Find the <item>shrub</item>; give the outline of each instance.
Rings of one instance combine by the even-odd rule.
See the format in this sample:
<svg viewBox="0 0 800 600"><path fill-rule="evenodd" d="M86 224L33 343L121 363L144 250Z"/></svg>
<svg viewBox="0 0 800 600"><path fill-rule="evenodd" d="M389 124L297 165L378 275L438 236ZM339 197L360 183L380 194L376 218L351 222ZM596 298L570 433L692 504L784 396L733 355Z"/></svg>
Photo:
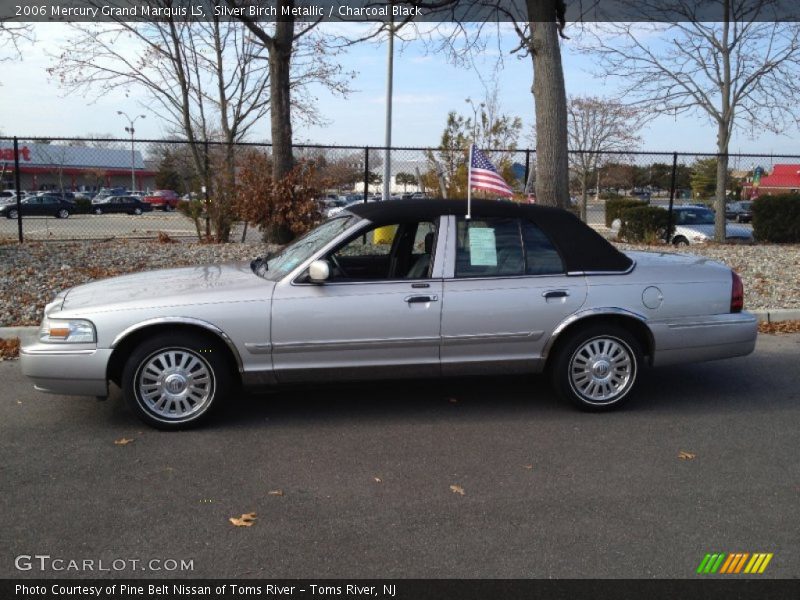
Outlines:
<svg viewBox="0 0 800 600"><path fill-rule="evenodd" d="M620 194L616 192L603 192L599 194L599 198L606 201L610 200L614 200L623 198L624 197Z"/></svg>
<svg viewBox="0 0 800 600"><path fill-rule="evenodd" d="M647 206L647 202L630 198L616 197L618 198L612 198L606 201L605 214L605 221L606 227L610 227L615 219L622 217L622 212L626 209L630 208Z"/></svg>
<svg viewBox="0 0 800 600"><path fill-rule="evenodd" d="M657 206L637 206L624 209L621 216L622 225L619 232L619 236L629 242L638 242L653 243L659 239L664 239L669 217L669 212Z"/></svg>
<svg viewBox="0 0 800 600"><path fill-rule="evenodd" d="M773 195L760 196L752 205L753 215L753 228L755 238L760 241L779 243L800 243L800 195L796 194Z"/></svg>

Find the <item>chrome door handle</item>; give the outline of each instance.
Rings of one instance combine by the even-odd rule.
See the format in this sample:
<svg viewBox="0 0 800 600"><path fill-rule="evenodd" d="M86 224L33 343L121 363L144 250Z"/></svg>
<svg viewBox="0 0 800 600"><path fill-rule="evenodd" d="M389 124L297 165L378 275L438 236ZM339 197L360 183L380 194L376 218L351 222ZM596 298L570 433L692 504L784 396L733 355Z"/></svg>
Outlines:
<svg viewBox="0 0 800 600"><path fill-rule="evenodd" d="M566 290L549 290L542 294L545 299L563 298L569 296L569 292Z"/></svg>
<svg viewBox="0 0 800 600"><path fill-rule="evenodd" d="M438 301L438 296L434 295L430 296L426 295L427 296L409 296L405 298L405 302L410 304L415 303L422 303L433 302Z"/></svg>

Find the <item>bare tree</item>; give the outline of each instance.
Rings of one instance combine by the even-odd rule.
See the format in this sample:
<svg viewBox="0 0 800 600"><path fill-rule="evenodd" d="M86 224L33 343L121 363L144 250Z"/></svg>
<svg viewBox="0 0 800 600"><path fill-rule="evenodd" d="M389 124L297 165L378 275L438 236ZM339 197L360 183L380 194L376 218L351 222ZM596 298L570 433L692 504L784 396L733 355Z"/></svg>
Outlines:
<svg viewBox="0 0 800 600"><path fill-rule="evenodd" d="M4 51L0 58L0 62L9 60L13 60L21 56L20 44L23 42L34 42L33 30L30 23L22 22L11 19L0 19L0 50Z"/></svg>
<svg viewBox="0 0 800 600"><path fill-rule="evenodd" d="M336 51L322 35L316 35L315 29L322 18L307 23L302 21L297 28L293 11L296 7L295 0L276 0L274 4L278 14L282 16L272 23L264 23L248 16L246 10L233 16L246 26L258 45L266 50L270 83L269 89L270 105L273 180L277 182L290 172L293 166L293 153L292 121L293 109L314 105L310 102L299 104L293 103L293 93L297 91L292 83L292 70L294 65L305 64L311 68L317 82L323 83L330 90L344 95L350 91L346 80L353 74L344 74L340 65L327 60ZM242 8L259 2L251 0L225 0L231 8Z"/></svg>
<svg viewBox="0 0 800 600"><path fill-rule="evenodd" d="M663 21L652 23L610 23L596 28L586 41L584 50L598 57L601 75L618 78L622 83L622 94L632 104L656 114L696 113L707 117L717 128L717 167L715 201L716 216L715 235L717 241L725 241L725 209L729 145L733 131L748 124L779 133L784 132L788 124L797 122L797 107L800 96L800 24L775 17L776 0L709 0L703 4L719 9L713 22L700 22L698 15L699 4L680 0L621 0L632 16L641 15L640 21Z"/></svg>
<svg viewBox="0 0 800 600"><path fill-rule="evenodd" d="M581 189L581 218L586 222L588 178L593 172L599 174L600 161L604 152L615 152L631 150L640 142L637 132L641 125L641 118L638 110L626 106L618 101L596 97L571 97L567 105L568 118L568 132L570 151L570 163L578 178Z"/></svg>

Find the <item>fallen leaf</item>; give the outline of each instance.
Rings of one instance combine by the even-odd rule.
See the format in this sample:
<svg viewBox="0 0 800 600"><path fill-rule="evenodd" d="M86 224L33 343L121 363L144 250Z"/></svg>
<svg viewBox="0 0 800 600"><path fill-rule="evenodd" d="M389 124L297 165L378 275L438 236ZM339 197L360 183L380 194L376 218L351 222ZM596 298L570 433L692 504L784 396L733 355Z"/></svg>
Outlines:
<svg viewBox="0 0 800 600"><path fill-rule="evenodd" d="M129 439L124 437L114 441L115 446L116 445L126 445L134 441L134 439L133 438Z"/></svg>
<svg viewBox="0 0 800 600"><path fill-rule="evenodd" d="M449 398L448 401L453 404L457 403L459 401L455 398Z"/></svg>
<svg viewBox="0 0 800 600"><path fill-rule="evenodd" d="M256 513L246 513L241 515L241 517L233 517L229 518L229 522L233 525L237 527L251 527L256 519Z"/></svg>
<svg viewBox="0 0 800 600"><path fill-rule="evenodd" d="M533 469L533 465L531 464L527 464L529 465L523 465L523 469L524 468L527 470L531 470Z"/></svg>
<svg viewBox="0 0 800 600"><path fill-rule="evenodd" d="M761 333L773 334L790 333L796 333L800 332L800 320L790 320L792 321L768 322L759 322L758 327L758 331Z"/></svg>
<svg viewBox="0 0 800 600"><path fill-rule="evenodd" d="M678 455L678 458L682 460L691 460L695 458L696 454L684 451L681 450Z"/></svg>
<svg viewBox="0 0 800 600"><path fill-rule="evenodd" d="M373 477L374 481L378 483L382 483L383 482L381 478L377 477Z"/></svg>
<svg viewBox="0 0 800 600"><path fill-rule="evenodd" d="M278 489L276 490L270 490L268 493L268 495L275 496L284 496L284 494L283 490Z"/></svg>
<svg viewBox="0 0 800 600"><path fill-rule="evenodd" d="M461 486L457 485L450 485L450 490L454 493L461 495L465 495L464 489Z"/></svg>

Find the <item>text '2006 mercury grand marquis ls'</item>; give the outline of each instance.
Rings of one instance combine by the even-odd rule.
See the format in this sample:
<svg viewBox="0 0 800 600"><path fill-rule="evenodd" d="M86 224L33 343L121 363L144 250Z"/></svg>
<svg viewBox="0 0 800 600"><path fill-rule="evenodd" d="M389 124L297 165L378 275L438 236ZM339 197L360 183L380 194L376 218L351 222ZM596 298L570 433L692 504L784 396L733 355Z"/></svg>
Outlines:
<svg viewBox="0 0 800 600"><path fill-rule="evenodd" d="M64 290L47 306L38 339L21 348L21 369L41 391L64 394L106 396L109 380L120 386L125 399L141 419L157 428L172 429L197 424L236 389L295 382L462 375L548 372L559 395L590 411L617 407L630 397L643 367L743 356L753 351L757 333L756 318L742 310L743 290L739 276L726 266L695 256L638 252L622 253L568 211L506 202L474 201L469 219L464 201L407 200L353 205L272 256L247 263L171 269L121 276Z"/></svg>

